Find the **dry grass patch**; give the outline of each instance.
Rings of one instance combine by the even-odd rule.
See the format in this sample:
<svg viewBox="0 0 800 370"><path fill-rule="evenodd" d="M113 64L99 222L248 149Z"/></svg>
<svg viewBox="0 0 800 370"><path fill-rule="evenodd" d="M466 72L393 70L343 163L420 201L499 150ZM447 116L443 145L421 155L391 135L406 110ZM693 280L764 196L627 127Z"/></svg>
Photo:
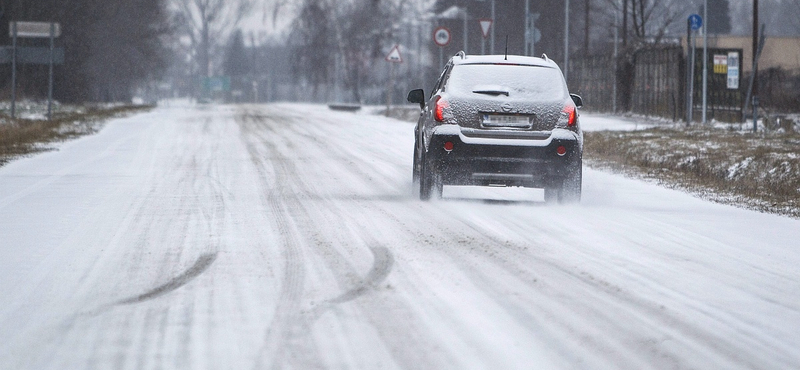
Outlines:
<svg viewBox="0 0 800 370"><path fill-rule="evenodd" d="M590 166L610 168L638 176L654 179L667 185L684 189L721 203L741 205L748 208L800 218L800 134L789 132L756 134L736 130L705 127L667 127L627 132L606 131L585 133L585 160Z"/></svg>
<svg viewBox="0 0 800 370"><path fill-rule="evenodd" d="M152 108L145 106L118 106L116 107L92 107L74 111L54 114L52 121L42 120L11 119L5 117L4 122L0 122L0 166L17 157L50 149L46 144L66 140L98 131L106 119Z"/></svg>

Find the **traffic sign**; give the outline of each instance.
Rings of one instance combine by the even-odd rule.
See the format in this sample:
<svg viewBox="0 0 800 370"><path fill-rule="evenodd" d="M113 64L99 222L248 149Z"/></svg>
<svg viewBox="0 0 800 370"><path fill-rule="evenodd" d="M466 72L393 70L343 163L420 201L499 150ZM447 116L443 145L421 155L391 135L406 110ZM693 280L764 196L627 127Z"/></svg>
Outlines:
<svg viewBox="0 0 800 370"><path fill-rule="evenodd" d="M493 22L492 19L479 19L479 21L482 33L484 38L486 38L489 36L489 32Z"/></svg>
<svg viewBox="0 0 800 370"><path fill-rule="evenodd" d="M443 47L449 44L451 40L451 33L447 28L443 27L439 27L434 30L434 42L437 46Z"/></svg>
<svg viewBox="0 0 800 370"><path fill-rule="evenodd" d="M402 63L402 58L399 49L399 45L395 45L386 57L385 60L389 62L396 63Z"/></svg>
<svg viewBox="0 0 800 370"><path fill-rule="evenodd" d="M688 21L690 25L691 30L695 31L700 29L703 25L703 21L701 16L697 14L693 14L689 16Z"/></svg>
<svg viewBox="0 0 800 370"><path fill-rule="evenodd" d="M9 36L14 37L14 27L16 24L16 37L26 38L24 37L35 38L47 38L51 37L51 23L47 22L9 22ZM61 28L59 23L53 23L53 37L59 37L61 34Z"/></svg>
<svg viewBox="0 0 800 370"><path fill-rule="evenodd" d="M538 28L534 27L529 30L527 36L530 41L531 39L533 43L538 43L541 39L542 35L540 30Z"/></svg>

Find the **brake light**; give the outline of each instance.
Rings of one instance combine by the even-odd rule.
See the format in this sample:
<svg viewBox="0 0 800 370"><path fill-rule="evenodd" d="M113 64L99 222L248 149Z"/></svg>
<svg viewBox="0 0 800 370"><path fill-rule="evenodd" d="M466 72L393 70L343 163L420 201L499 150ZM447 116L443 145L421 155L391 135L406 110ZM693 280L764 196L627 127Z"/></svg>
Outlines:
<svg viewBox="0 0 800 370"><path fill-rule="evenodd" d="M450 152L454 149L454 143L449 141L444 143L444 147L445 151Z"/></svg>
<svg viewBox="0 0 800 370"><path fill-rule="evenodd" d="M567 124L570 128L576 125L576 107L571 104L564 106L563 113L565 113L567 117Z"/></svg>
<svg viewBox="0 0 800 370"><path fill-rule="evenodd" d="M442 99L441 97L437 97L437 99L435 105L434 116L435 120L439 122L443 122L444 120L444 109L448 107L449 107L449 105L446 100Z"/></svg>

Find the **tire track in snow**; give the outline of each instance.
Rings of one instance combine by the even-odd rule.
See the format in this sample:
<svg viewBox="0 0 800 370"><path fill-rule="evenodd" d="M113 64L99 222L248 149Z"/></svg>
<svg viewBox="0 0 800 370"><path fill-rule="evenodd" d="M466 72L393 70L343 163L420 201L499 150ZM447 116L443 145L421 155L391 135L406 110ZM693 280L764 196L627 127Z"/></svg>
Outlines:
<svg viewBox="0 0 800 370"><path fill-rule="evenodd" d="M283 171L284 176L278 176L293 190L283 195L292 219L305 231L315 254L322 258L341 288L357 284L335 299L353 299L338 304L352 303L361 309L357 313L375 329L392 359L402 368L441 368L455 362L449 354L431 350L442 346L431 339L436 335L409 313L415 311L408 302L396 296L383 294L377 299L355 299L362 296L363 282L351 261L355 256L346 256L337 246L367 245L371 250L384 244L367 231L371 226L353 225L349 210L339 205L348 205L365 197L356 195L328 198L313 177L294 164L314 163L321 167L333 165L338 156L329 154L340 150L335 144L327 142L320 143L321 152L312 152L311 158L305 146L302 150L295 147L295 143L304 143L308 140L296 130L304 121L293 118L260 117L257 113L253 116L265 121L263 128L268 131L253 131L262 141L268 143L276 142L282 145L283 152L273 145L269 156L275 163L277 172ZM295 336L292 343L296 344L311 341L312 324L333 306L331 300L327 300L314 308L304 311L294 324L302 336ZM369 167L351 166L345 169L353 181L368 183L367 179L374 175ZM388 259L373 250L373 266L387 265ZM300 367L321 366L319 362L305 360L291 365ZM313 225L340 225L334 229L320 230ZM380 277L381 267L373 267L371 275ZM365 209L380 208L377 203L370 202ZM323 124L321 138L330 138L332 134L325 136L326 128ZM336 319L340 321L341 311L336 310ZM288 349L296 352L301 346ZM346 307L348 313L354 308ZM405 199L407 194L399 197Z"/></svg>
<svg viewBox="0 0 800 370"><path fill-rule="evenodd" d="M375 247L371 248L374 258L374 262L372 267L362 282L352 289L328 301L334 304L344 303L351 301L365 294L371 289L377 286L385 280L391 271L394 261L393 256L387 248L383 247Z"/></svg>
<svg viewBox="0 0 800 370"><path fill-rule="evenodd" d="M287 216L289 208L284 201L284 196L291 192L291 188L287 185L285 161L274 160L276 149L271 145L267 145L268 154L260 151L270 141L258 134L257 129L264 125L260 118L249 111L236 117L241 127L242 139L245 143L252 163L257 170L261 186L269 194L264 194L263 202L267 205L281 239L281 251L284 256L284 271L279 296L272 319L267 329L264 344L259 351L253 368L259 369L267 367L274 369L280 368L288 354L286 349L292 336L293 327L299 316L306 275L300 243L300 237L292 222ZM273 167L275 177L273 186L267 180L267 167ZM309 358L319 357L315 350L307 353Z"/></svg>
<svg viewBox="0 0 800 370"><path fill-rule="evenodd" d="M203 254L192 266L166 283L158 286L146 292L136 296L120 300L115 304L124 305L139 303L159 297L178 289L187 284L208 269L216 259L218 253Z"/></svg>

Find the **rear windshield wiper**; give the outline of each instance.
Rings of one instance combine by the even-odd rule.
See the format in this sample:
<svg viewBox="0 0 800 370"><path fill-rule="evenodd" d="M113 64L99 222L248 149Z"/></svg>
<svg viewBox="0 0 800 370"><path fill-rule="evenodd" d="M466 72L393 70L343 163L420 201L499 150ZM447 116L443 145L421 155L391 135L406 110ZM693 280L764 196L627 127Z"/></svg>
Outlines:
<svg viewBox="0 0 800 370"><path fill-rule="evenodd" d="M504 90L474 90L473 93L492 95L496 96L501 95L509 96L509 92Z"/></svg>

